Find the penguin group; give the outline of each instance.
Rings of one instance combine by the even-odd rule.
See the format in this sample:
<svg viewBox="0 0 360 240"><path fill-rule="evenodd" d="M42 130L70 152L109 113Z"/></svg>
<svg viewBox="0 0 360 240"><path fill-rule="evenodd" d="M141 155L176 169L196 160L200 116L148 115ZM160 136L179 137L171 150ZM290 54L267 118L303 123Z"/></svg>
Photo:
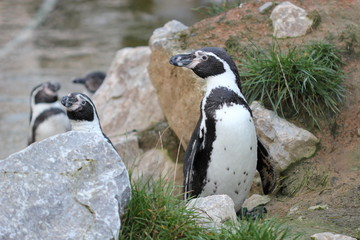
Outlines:
<svg viewBox="0 0 360 240"><path fill-rule="evenodd" d="M266 148L257 136L251 110L241 90L240 76L236 65L223 48L207 47L187 53L175 55L168 61L172 66L189 68L198 76L206 81L206 89L200 104L200 116L193 132L185 153L184 166L184 198L201 197L218 194L227 194L234 202L236 212L240 211L242 205L250 190L257 169L261 177L263 193L270 194L276 186L276 178L274 169L271 162L271 158ZM59 84L47 82L35 87L31 94L31 106L29 138L29 144L60 132L64 132L70 130L70 121L73 130L99 132L111 145L110 141L102 131L99 118L94 104L88 96L82 93L71 93L61 98L62 107L58 102L57 92L60 88ZM84 84L90 93L94 93L106 75L95 71L84 78L72 80L76 83Z"/></svg>

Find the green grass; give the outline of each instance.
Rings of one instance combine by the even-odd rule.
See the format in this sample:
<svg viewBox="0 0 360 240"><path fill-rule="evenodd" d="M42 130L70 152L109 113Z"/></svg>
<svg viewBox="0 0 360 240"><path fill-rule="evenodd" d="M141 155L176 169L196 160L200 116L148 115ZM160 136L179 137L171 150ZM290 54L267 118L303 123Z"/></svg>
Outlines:
<svg viewBox="0 0 360 240"><path fill-rule="evenodd" d="M178 196L174 196L174 186L161 180L151 181L143 183L136 183L132 182L132 199L126 209L124 214L121 219L122 221L120 235L120 239L159 239L163 240L182 239L221 240L225 239L234 240L250 239L255 240L274 240L297 239L299 236L290 235L285 227L274 219L268 220L262 220L242 221L236 224L229 222L225 224L223 228L216 230L199 226L197 223L200 219L198 215L192 210L186 209L186 203Z"/></svg>
<svg viewBox="0 0 360 240"><path fill-rule="evenodd" d="M191 9L194 11L199 12L205 15L210 16L215 16L219 14L227 11L233 8L238 7L241 3L245 2L241 0L223 0L221 4L214 3L210 3L210 5L208 6L202 6L197 8Z"/></svg>
<svg viewBox="0 0 360 240"><path fill-rule="evenodd" d="M243 58L239 58L242 80L244 93L250 103L254 100L261 100L265 106L275 111L281 116L287 118L298 119L307 125L320 127L320 122L339 112L339 107L343 100L345 91L343 85L343 79L344 75L342 70L343 62L334 46L328 43L320 42L313 43L299 47L297 46L291 46L284 49L280 48L279 44L273 44L269 50L261 49L254 44L247 47L241 47L234 37L226 41L226 47L231 54L236 55L239 51Z"/></svg>

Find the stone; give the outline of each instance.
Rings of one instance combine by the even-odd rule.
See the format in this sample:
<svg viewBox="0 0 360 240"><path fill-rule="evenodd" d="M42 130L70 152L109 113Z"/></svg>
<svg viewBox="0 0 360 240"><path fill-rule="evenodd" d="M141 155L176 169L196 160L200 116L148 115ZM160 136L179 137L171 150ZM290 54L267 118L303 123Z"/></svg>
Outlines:
<svg viewBox="0 0 360 240"><path fill-rule="evenodd" d="M274 112L266 109L258 102L254 101L250 107L253 113L253 117L257 132L258 135L267 147L274 161L275 167L277 171L282 171L288 168L291 164L303 159L313 156L316 152L319 139L317 138L307 130L300 128L280 117Z"/></svg>
<svg viewBox="0 0 360 240"><path fill-rule="evenodd" d="M237 222L237 219L234 207L234 203L232 199L227 195L213 195L211 196L195 198L189 201L187 205L187 209L192 209L199 213L199 224L205 227L209 227L216 228L220 227L224 222L229 221Z"/></svg>
<svg viewBox="0 0 360 240"><path fill-rule="evenodd" d="M327 204L323 204L325 205L317 205L311 206L307 209L312 210L327 210L329 208Z"/></svg>
<svg viewBox="0 0 360 240"><path fill-rule="evenodd" d="M272 199L268 196L256 194L254 194L245 200L242 206L243 208L247 208L248 211L252 211L255 207L259 206L263 206L270 202L271 200Z"/></svg>
<svg viewBox="0 0 360 240"><path fill-rule="evenodd" d="M287 215L289 216L294 214L298 212L299 211L299 207L297 206L292 206L289 210Z"/></svg>
<svg viewBox="0 0 360 240"><path fill-rule="evenodd" d="M133 166L132 165L144 152L139 146L139 142L138 137L136 132L132 132L124 135L113 137L111 140L115 148L120 155L128 170L129 169Z"/></svg>
<svg viewBox="0 0 360 240"><path fill-rule="evenodd" d="M151 83L147 69L148 64L151 51L149 47L137 47L135 48L125 48L118 51L107 73L107 76L102 85L92 97L102 124L103 131L107 134L110 139L135 129L139 130L144 129L153 122L157 122L165 117L164 116L160 107L154 88Z"/></svg>
<svg viewBox="0 0 360 240"><path fill-rule="evenodd" d="M130 168L132 171L132 179L137 180L142 179L146 180L151 179L157 179L160 177L166 181L173 181L175 185L179 186L183 184L183 178L182 173L183 163L177 163L171 160L166 151L158 149L150 149L132 163Z"/></svg>
<svg viewBox="0 0 360 240"><path fill-rule="evenodd" d="M259 13L263 14L267 12L273 5L273 2L265 2L263 5L258 8Z"/></svg>
<svg viewBox="0 0 360 240"><path fill-rule="evenodd" d="M356 240L356 238L352 238L352 237L340 234L337 234L329 232L325 232L321 233L317 233L311 236L311 239L314 240Z"/></svg>
<svg viewBox="0 0 360 240"><path fill-rule="evenodd" d="M21 151L13 154L4 160L0 160L0 214L1 218L0 231L0 239L27 239L118 239L121 222L120 217L131 196L131 191L128 173L119 155L109 143L99 133L94 133L70 131L33 144Z"/></svg>
<svg viewBox="0 0 360 240"><path fill-rule="evenodd" d="M165 26L155 30L149 41L150 47L152 52L150 57L149 72L150 78L156 90L161 108L165 115L169 125L173 130L180 140L185 148L186 148L199 117L199 108L202 95L202 84L200 78L196 77L189 69L175 67L169 64L170 57L182 51L179 42L182 34L187 34L187 27L178 21L173 20L165 24Z"/></svg>
<svg viewBox="0 0 360 240"><path fill-rule="evenodd" d="M277 38L299 37L305 35L311 28L313 21L309 18L307 13L304 9L300 8L289 2L283 2L276 6L273 10L270 16L274 29L273 36Z"/></svg>

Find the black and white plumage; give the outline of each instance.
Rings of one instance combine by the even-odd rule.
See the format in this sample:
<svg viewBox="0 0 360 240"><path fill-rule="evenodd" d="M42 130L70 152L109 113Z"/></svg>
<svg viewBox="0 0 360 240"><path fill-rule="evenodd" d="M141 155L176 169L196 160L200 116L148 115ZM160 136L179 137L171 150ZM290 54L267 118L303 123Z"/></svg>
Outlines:
<svg viewBox="0 0 360 240"><path fill-rule="evenodd" d="M28 136L28 146L34 142L39 141L54 135L65 132L70 130L71 126L68 118L62 105L58 101L58 91L60 88L60 84L51 82L45 82L38 85L31 91L30 98L30 106L31 110L30 115L30 122Z"/></svg>
<svg viewBox="0 0 360 240"><path fill-rule="evenodd" d="M70 119L72 130L78 131L93 132L103 135L106 140L112 145L113 145L110 140L103 132L101 127L100 122L96 109L95 105L87 95L80 93L71 93L66 96L62 96L61 103L65 106L68 118Z"/></svg>
<svg viewBox="0 0 360 240"><path fill-rule="evenodd" d="M88 74L84 77L82 78L77 78L73 80L72 81L77 84L83 84L86 88L91 94L94 94L99 87L100 87L106 77L106 74L100 71L96 71Z"/></svg>
<svg viewBox="0 0 360 240"><path fill-rule="evenodd" d="M239 211L250 189L256 169L260 172L264 194L271 193L275 186L276 180L274 170L271 164L269 155L265 147L257 137L251 111L241 91L240 77L236 65L223 48L208 47L196 50L188 54L181 54L173 56L170 60L170 64L191 69L195 74L206 80L206 91L200 106L200 118L190 140L185 154L184 167L184 184L185 198L192 196L200 197L217 194L227 194L232 198L235 204L235 210Z"/></svg>

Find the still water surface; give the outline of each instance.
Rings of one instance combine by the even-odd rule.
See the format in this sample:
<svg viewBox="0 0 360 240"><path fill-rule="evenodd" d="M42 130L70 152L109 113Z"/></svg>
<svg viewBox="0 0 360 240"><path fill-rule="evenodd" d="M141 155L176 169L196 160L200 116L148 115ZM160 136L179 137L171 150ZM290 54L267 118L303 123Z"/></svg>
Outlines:
<svg viewBox="0 0 360 240"><path fill-rule="evenodd" d="M91 71L96 70L108 71L107 70L117 50L126 47L146 45L149 38L154 29L161 26L169 20L176 19L187 25L191 25L200 19L199 15L190 9L202 5L202 0L0 0L0 143L0 160L26 146L29 116L29 94L33 87L44 81L59 81L63 87L60 92L61 96L74 91L83 91L82 87L70 83L73 78L82 76Z"/></svg>

